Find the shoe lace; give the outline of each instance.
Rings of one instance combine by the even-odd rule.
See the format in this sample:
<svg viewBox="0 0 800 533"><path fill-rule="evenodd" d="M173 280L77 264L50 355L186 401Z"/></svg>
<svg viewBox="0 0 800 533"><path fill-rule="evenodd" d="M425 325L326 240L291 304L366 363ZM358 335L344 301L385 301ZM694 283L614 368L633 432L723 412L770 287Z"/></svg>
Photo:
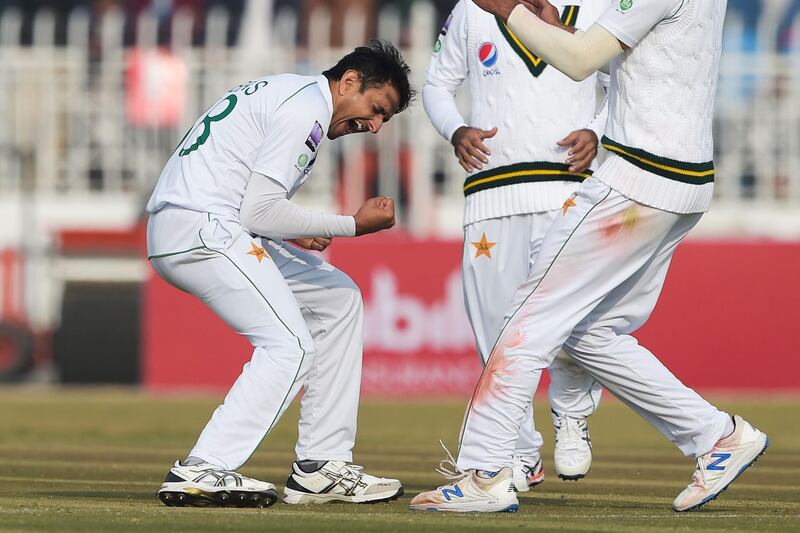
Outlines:
<svg viewBox="0 0 800 533"><path fill-rule="evenodd" d="M566 416L561 416L559 419L559 424L556 431L556 439L561 448L575 450L580 449L583 432L577 420L573 420Z"/></svg>
<svg viewBox="0 0 800 533"><path fill-rule="evenodd" d="M439 467L435 468L435 471L447 479L452 481L456 481L465 477L469 474L461 470L458 466L452 454L440 438L440 444L447 456L446 458L439 462Z"/></svg>
<svg viewBox="0 0 800 533"><path fill-rule="evenodd" d="M702 456L697 459L696 468L692 476L692 480L689 486L691 487L704 488L705 486L704 465L704 457Z"/></svg>
<svg viewBox="0 0 800 533"><path fill-rule="evenodd" d="M348 463L345 463L339 471L340 475L345 478L354 481L359 481L363 474L364 467L360 465Z"/></svg>

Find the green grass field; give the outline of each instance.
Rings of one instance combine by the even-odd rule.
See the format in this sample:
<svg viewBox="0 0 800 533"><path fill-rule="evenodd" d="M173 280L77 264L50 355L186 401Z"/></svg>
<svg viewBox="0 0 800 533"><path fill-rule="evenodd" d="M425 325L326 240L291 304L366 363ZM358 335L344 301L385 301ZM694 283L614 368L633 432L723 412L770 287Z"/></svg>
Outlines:
<svg viewBox="0 0 800 533"><path fill-rule="evenodd" d="M666 440L619 402L607 400L590 422L596 460L588 477L578 482L562 482L552 472L552 438L546 401L537 402L537 418L544 429L547 480L534 491L520 495L521 512L507 515L455 515L440 513L413 513L407 509L410 496L443 483L433 469L442 457L437 440L441 438L454 448L464 404L456 400L409 403L366 401L362 406L356 460L375 473L402 479L407 494L396 503L371 505L330 504L310 507L279 504L267 509L222 509L166 508L154 496L170 464L187 452L220 397L195 395L153 396L129 390L75 389L66 391L11 388L0 389L0 530L35 531L223 531L438 531L531 529L573 531L691 530L800 531L800 425L797 421L799 401L718 401L720 406L744 416L768 433L772 444L767 454L719 499L697 512L677 515L670 510L672 500L689 481L694 463L683 457ZM293 457L297 410L292 408L242 470L246 474L276 483L281 489Z"/></svg>

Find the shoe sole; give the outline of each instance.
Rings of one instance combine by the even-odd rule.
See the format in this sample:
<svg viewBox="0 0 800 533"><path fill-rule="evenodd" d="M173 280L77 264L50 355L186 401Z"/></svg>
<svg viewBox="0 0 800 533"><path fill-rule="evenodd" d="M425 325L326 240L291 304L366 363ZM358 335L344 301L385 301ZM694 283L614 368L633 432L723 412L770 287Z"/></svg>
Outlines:
<svg viewBox="0 0 800 533"><path fill-rule="evenodd" d="M760 452L748 463L742 466L735 476L721 489L715 493L706 497L706 498L694 506L683 509L677 509L673 507L673 512L688 512L696 510L708 503L714 500L727 490L730 485L746 470L757 462L758 458L766 453L766 451L769 446L769 439L765 435L765 443Z"/></svg>
<svg viewBox="0 0 800 533"><path fill-rule="evenodd" d="M223 507L246 508L266 508L272 506L278 499L277 491L272 489L260 492L228 490L216 491L206 491L194 488L188 488L183 490L163 490L158 493L159 498L167 507Z"/></svg>
<svg viewBox="0 0 800 533"><path fill-rule="evenodd" d="M334 494L320 494L304 493L290 489L286 489L283 498L283 502L291 505L308 504L320 504L332 502L340 502L360 504L373 504L390 502L398 499L404 494L404 490L401 486L396 492L365 496L349 496Z"/></svg>
<svg viewBox="0 0 800 533"><path fill-rule="evenodd" d="M568 481L576 481L585 477L588 473L588 472L583 474L569 475L558 474L558 476L561 480Z"/></svg>
<svg viewBox="0 0 800 533"><path fill-rule="evenodd" d="M486 508L458 507L426 507L425 505L413 506L409 507L414 511L435 512L455 512L459 513L478 512L498 512L513 513L519 510L519 503L515 503L499 509Z"/></svg>

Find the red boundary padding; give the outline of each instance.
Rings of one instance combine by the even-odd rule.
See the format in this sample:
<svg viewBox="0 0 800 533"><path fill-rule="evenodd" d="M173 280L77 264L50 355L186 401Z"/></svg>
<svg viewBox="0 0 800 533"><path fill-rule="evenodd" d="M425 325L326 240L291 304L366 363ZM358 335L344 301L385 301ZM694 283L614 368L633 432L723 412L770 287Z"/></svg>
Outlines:
<svg viewBox="0 0 800 533"><path fill-rule="evenodd" d="M689 386L706 390L737 390L787 392L800 392L800 361L792 341L800 307L800 243L688 241L678 248L659 304L649 322L635 336ZM331 262L350 274L362 289L367 309L367 349L364 360L363 390L366 394L399 396L468 395L480 370L463 310L458 282L462 244L458 241L416 240L395 232L389 235L336 241L331 249ZM143 382L155 389L193 388L225 389L233 382L252 350L196 299L173 288L154 276L145 286L143 304Z"/></svg>

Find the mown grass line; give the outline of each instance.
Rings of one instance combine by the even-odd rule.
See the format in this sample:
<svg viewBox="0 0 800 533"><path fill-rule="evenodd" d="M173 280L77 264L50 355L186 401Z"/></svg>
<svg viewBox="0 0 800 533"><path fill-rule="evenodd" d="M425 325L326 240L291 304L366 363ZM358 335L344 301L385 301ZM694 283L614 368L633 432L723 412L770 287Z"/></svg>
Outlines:
<svg viewBox="0 0 800 533"><path fill-rule="evenodd" d="M133 391L46 391L13 395L0 390L0 402L5 408L0 410L0 485L0 528L4 531L296 531L443 531L488 530L615 531L735 530L796 531L800 522L800 489L796 481L800 467L800 428L785 422L794 418L799 404L788 401L730 403L722 407L743 414L769 433L774 446L723 498L688 516L670 511L671 500L690 479L693 464L620 403L606 402L591 420L596 461L588 478L576 483L561 482L548 469L548 480L537 490L520 495L521 511L511 516L413 513L407 509L411 495L443 483L431 468L441 460L438 437L454 441L464 402L399 403L364 402L356 458L377 474L400 477L406 485L407 495L396 503L372 506L328 505L316 507L294 507L281 504L265 510L165 508L154 495L171 462L189 448L217 400L214 396L185 398L177 396L152 397ZM293 408L242 470L282 485L293 457L297 410ZM552 464L551 434L540 428L545 437L545 469ZM546 401L536 405L538 420L548 421Z"/></svg>

